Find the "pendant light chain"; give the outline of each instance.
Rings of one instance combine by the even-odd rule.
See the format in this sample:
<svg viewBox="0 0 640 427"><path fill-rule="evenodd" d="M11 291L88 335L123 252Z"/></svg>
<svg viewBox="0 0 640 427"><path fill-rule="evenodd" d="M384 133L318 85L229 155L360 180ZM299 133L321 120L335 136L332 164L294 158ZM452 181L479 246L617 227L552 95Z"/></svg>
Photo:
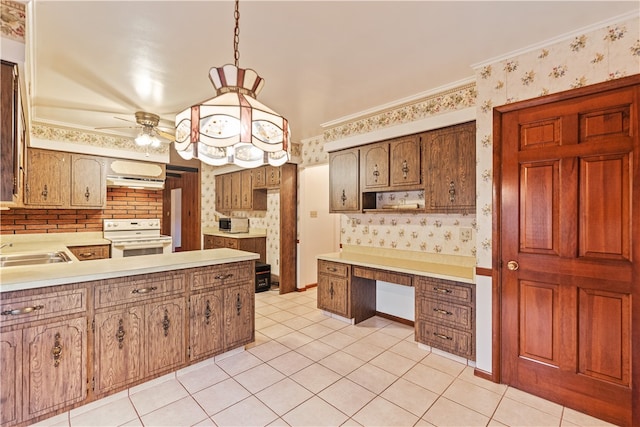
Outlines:
<svg viewBox="0 0 640 427"><path fill-rule="evenodd" d="M235 20L234 39L234 52L235 66L239 68L239 56L240 58L239 49L239 32L240 34L239 25L239 20L240 16L239 9L239 0L235 0L235 7L234 16Z"/></svg>

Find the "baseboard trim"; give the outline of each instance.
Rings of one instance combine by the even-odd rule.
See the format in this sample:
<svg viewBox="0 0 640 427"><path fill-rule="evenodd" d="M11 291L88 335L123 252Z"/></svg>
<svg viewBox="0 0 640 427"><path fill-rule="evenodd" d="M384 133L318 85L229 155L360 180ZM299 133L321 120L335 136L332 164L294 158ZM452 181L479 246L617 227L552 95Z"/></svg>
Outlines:
<svg viewBox="0 0 640 427"><path fill-rule="evenodd" d="M375 315L389 320L390 320L403 324L413 327L414 327L414 321L413 321L395 316L385 313L383 313L376 311Z"/></svg>
<svg viewBox="0 0 640 427"><path fill-rule="evenodd" d="M309 289L311 289L315 287L317 287L317 283L313 283L315 284L311 284L304 286L306 287L300 288L296 288L296 291L299 292L303 292Z"/></svg>

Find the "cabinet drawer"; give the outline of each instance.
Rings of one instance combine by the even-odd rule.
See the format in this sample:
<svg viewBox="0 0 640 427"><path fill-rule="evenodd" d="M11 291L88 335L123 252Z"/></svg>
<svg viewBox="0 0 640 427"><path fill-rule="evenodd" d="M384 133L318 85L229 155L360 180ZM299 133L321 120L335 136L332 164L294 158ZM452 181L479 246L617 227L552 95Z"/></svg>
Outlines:
<svg viewBox="0 0 640 427"><path fill-rule="evenodd" d="M253 281L255 273L254 261L243 262L227 264L198 269L193 271L191 275L191 287L193 290L208 289L237 283L247 281Z"/></svg>
<svg viewBox="0 0 640 427"><path fill-rule="evenodd" d="M436 299L445 299L452 301L470 304L474 302L473 287L470 285L466 285L448 280L425 277L419 277L416 281L417 292L425 297Z"/></svg>
<svg viewBox="0 0 640 427"><path fill-rule="evenodd" d="M167 272L153 274L118 278L105 280L95 287L95 308L98 309L102 308L130 302L136 302L183 291L185 287L184 283L185 281L184 273Z"/></svg>
<svg viewBox="0 0 640 427"><path fill-rule="evenodd" d="M224 247L232 249L239 249L239 239L232 238L229 238L225 239L225 245Z"/></svg>
<svg viewBox="0 0 640 427"><path fill-rule="evenodd" d="M412 276L407 274L399 273L391 271L383 270L365 267L353 266L352 269L352 276L365 278L374 280L378 280L408 286L412 286Z"/></svg>
<svg viewBox="0 0 640 427"><path fill-rule="evenodd" d="M340 263L326 261L322 260L318 260L318 266L317 273L323 273L343 277L347 277L348 273L349 265Z"/></svg>
<svg viewBox="0 0 640 427"><path fill-rule="evenodd" d="M78 288L80 289L65 290L29 296L2 297L0 304L0 326L5 326L44 319L71 314L84 312L87 308L87 292L86 288Z"/></svg>
<svg viewBox="0 0 640 427"><path fill-rule="evenodd" d="M440 300L441 301L424 298L420 298L418 302L420 305L416 311L421 318L438 323L447 323L451 326L461 329L472 331L473 327L473 311L471 307Z"/></svg>
<svg viewBox="0 0 640 427"><path fill-rule="evenodd" d="M463 331L429 322L418 320L416 327L416 340L424 344L464 357L475 360L475 348L473 335L471 332Z"/></svg>
<svg viewBox="0 0 640 427"><path fill-rule="evenodd" d="M224 248L226 239L223 237L218 236L214 236L213 239L213 247L216 248Z"/></svg>
<svg viewBox="0 0 640 427"><path fill-rule="evenodd" d="M87 260L102 259L109 258L109 253L110 245L90 245L88 246L81 246L67 247L80 261Z"/></svg>

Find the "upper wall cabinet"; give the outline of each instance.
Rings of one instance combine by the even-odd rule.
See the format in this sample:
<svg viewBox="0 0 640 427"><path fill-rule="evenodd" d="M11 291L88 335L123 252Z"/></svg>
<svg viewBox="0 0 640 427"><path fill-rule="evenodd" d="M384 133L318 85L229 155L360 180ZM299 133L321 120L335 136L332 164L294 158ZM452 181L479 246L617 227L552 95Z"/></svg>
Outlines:
<svg viewBox="0 0 640 427"><path fill-rule="evenodd" d="M359 149L352 149L329 153L329 174L330 196L329 211L333 213L336 212L357 212L360 210L359 167Z"/></svg>
<svg viewBox="0 0 640 427"><path fill-rule="evenodd" d="M330 212L376 212L392 210L431 213L470 213L475 211L475 121L419 134L406 136L344 150L329 153L330 197ZM411 196L416 198L415 202L379 206L384 194L393 192L414 192Z"/></svg>
<svg viewBox="0 0 640 427"><path fill-rule="evenodd" d="M475 141L476 129L475 122L471 122L423 133L425 176L426 185L425 198L425 207L428 212L459 213L471 213L476 211L476 164Z"/></svg>
<svg viewBox="0 0 640 427"><path fill-rule="evenodd" d="M16 64L2 60L0 72L0 157L1 164L0 171L0 205L10 207L19 206L22 202L22 194L21 190L22 180L23 157L26 134L26 129L20 96L18 68Z"/></svg>
<svg viewBox="0 0 640 427"><path fill-rule="evenodd" d="M81 208L100 209L106 207L106 159L94 156L37 149L28 149L27 154L25 191L25 204L32 207L53 208Z"/></svg>
<svg viewBox="0 0 640 427"><path fill-rule="evenodd" d="M418 189L422 182L421 165L421 151L420 138L417 134L379 143L368 145L361 147L360 160L361 158L360 179L363 192L387 190L389 191Z"/></svg>

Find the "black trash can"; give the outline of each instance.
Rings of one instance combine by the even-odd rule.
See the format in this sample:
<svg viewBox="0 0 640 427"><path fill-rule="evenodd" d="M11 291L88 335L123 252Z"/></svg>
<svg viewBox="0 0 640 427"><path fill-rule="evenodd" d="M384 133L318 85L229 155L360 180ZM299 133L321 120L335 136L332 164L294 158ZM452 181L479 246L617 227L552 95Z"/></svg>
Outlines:
<svg viewBox="0 0 640 427"><path fill-rule="evenodd" d="M271 285L271 273L270 264L256 262L256 267L255 278L256 288L255 293L259 292L268 291Z"/></svg>

